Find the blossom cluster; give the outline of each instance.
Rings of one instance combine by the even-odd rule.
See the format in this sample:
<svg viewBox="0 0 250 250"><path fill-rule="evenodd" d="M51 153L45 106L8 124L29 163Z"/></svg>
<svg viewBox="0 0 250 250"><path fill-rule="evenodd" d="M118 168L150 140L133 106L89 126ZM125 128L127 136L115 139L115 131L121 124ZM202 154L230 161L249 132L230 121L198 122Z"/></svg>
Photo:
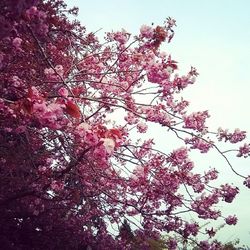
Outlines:
<svg viewBox="0 0 250 250"><path fill-rule="evenodd" d="M170 54L161 51L162 43L171 41L174 35L175 19L169 18L161 25L143 25L138 35L134 37L124 29L106 34L105 42L100 42L95 33L89 33L78 22L69 20L65 14L75 13L75 9L68 10L62 1L3 0L0 5L5 7L0 9L0 117L0 138L1 142L0 159L0 223L3 229L0 238L4 249L20 248L27 249L149 249L152 241L160 242L161 235L168 232L172 237L162 244L170 249L177 249L180 243L175 236L181 237L181 241L194 240L200 249L219 249L219 243L195 239L201 231L211 238L216 232L212 229L203 229L201 220L224 220L229 225L236 225L236 216L225 217L217 207L219 202L232 203L240 190L232 185L214 182L219 176L219 171L213 167L204 172L196 170L200 167L191 157L194 150L208 157L208 152L215 150L242 180L246 187L250 188L250 177L239 174L234 170L227 157L227 152L237 151L237 156L247 158L250 154L250 147L246 140L246 132L238 129L231 132L220 128L217 133L210 131L206 123L209 116L208 111L189 111L189 101L182 97L183 90L196 82L197 70L193 67L184 75L178 75L179 64ZM238 149L220 150L221 140L233 145L242 142ZM158 130L164 146L160 149L152 132ZM201 219L196 221L185 220L185 211ZM114 238L111 227L120 229ZM138 229L132 230L129 226L132 222ZM177 142L173 142L170 135L174 135ZM51 234L57 239L51 241ZM27 240L22 237L27 232Z"/></svg>

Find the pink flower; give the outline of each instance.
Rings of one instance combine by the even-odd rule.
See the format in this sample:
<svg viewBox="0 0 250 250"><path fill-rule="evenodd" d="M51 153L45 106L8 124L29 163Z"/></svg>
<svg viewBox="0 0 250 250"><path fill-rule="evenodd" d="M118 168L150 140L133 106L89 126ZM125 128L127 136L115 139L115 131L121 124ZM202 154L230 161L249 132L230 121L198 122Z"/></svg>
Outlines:
<svg viewBox="0 0 250 250"><path fill-rule="evenodd" d="M174 71L173 67L169 66L168 67L167 65L166 70L168 74L172 74Z"/></svg>
<svg viewBox="0 0 250 250"><path fill-rule="evenodd" d="M149 38L153 38L154 34L154 31L152 27L146 25L142 25L140 29L140 33L142 37Z"/></svg>
<svg viewBox="0 0 250 250"><path fill-rule="evenodd" d="M239 153L238 151L237 157L241 157L244 156L244 158L248 157L250 154L250 144L246 144L246 142L244 145L239 148Z"/></svg>
<svg viewBox="0 0 250 250"><path fill-rule="evenodd" d="M184 123L185 123L184 127L187 128L196 130L200 132L201 132L206 128L205 126L205 122L206 120L209 116L208 111L202 111L204 112L200 112L192 113L192 114L188 116L184 116Z"/></svg>
<svg viewBox="0 0 250 250"><path fill-rule="evenodd" d="M83 123L79 124L76 128L75 133L77 133L75 134L81 137L85 137L87 131L90 130L91 126L88 124L86 123Z"/></svg>
<svg viewBox="0 0 250 250"><path fill-rule="evenodd" d="M213 180L217 179L218 175L218 171L217 170L213 168L214 169L210 169L207 173L205 173L204 177L206 182L207 181L208 183L209 180Z"/></svg>
<svg viewBox="0 0 250 250"><path fill-rule="evenodd" d="M54 114L57 118L60 118L64 115L63 110L64 106L65 108L64 104L52 103L48 105L48 110Z"/></svg>
<svg viewBox="0 0 250 250"><path fill-rule="evenodd" d="M22 80L17 76L13 76L12 78L13 84L13 86L17 87L21 87L23 84Z"/></svg>
<svg viewBox="0 0 250 250"><path fill-rule="evenodd" d="M85 142L91 146L93 146L98 145L96 144L100 141L99 140L97 135L90 131L89 131L86 133Z"/></svg>
<svg viewBox="0 0 250 250"><path fill-rule="evenodd" d="M52 181L51 185L51 189L54 191L58 192L63 190L64 186L64 183L63 182L54 180L55 181Z"/></svg>
<svg viewBox="0 0 250 250"><path fill-rule="evenodd" d="M196 77L195 76L191 76L189 79L189 83L192 84L194 84L196 80Z"/></svg>
<svg viewBox="0 0 250 250"><path fill-rule="evenodd" d="M237 194L239 193L239 189L237 187L233 187L228 184L224 184L226 185L221 185L221 188L220 193L223 198L224 198L225 202L231 203L234 199Z"/></svg>
<svg viewBox="0 0 250 250"><path fill-rule="evenodd" d="M138 131L141 133L146 133L148 126L144 123L138 123L137 126Z"/></svg>
<svg viewBox="0 0 250 250"><path fill-rule="evenodd" d="M37 7L33 6L31 8L26 11L26 14L29 19L30 19L35 16L38 12Z"/></svg>
<svg viewBox="0 0 250 250"><path fill-rule="evenodd" d="M22 39L17 37L13 39L12 44L15 48L15 49L20 51L21 49L21 47Z"/></svg>
<svg viewBox="0 0 250 250"><path fill-rule="evenodd" d="M56 122L57 118L55 114L56 113L50 112L52 111L47 111L49 112L46 112L42 115L41 120L44 124L48 125L53 124Z"/></svg>
<svg viewBox="0 0 250 250"><path fill-rule="evenodd" d="M99 146L95 148L93 152L93 156L98 160L104 160L106 158L107 154L107 153L106 149L104 145L99 145Z"/></svg>
<svg viewBox="0 0 250 250"><path fill-rule="evenodd" d="M213 229L213 227L210 229L206 229L206 233L208 234L210 238L214 237L216 233L216 230Z"/></svg>
<svg viewBox="0 0 250 250"><path fill-rule="evenodd" d="M175 239L171 238L169 240L168 238L167 245L168 249L171 250L176 250L177 248L177 241Z"/></svg>
<svg viewBox="0 0 250 250"><path fill-rule="evenodd" d="M115 145L115 141L113 139L109 138L105 138L101 140L103 141L103 145L104 146L106 151L108 154L112 154L114 151Z"/></svg>
<svg viewBox="0 0 250 250"><path fill-rule="evenodd" d="M12 128L7 128L9 127L5 128L6 133L7 132L11 132L12 130Z"/></svg>
<svg viewBox="0 0 250 250"><path fill-rule="evenodd" d="M146 176L147 174L146 168L143 166L139 165L134 169L133 174L133 178L137 179L138 177L141 178Z"/></svg>
<svg viewBox="0 0 250 250"><path fill-rule="evenodd" d="M245 139L246 137L246 131L242 131L238 129L235 129L235 130L233 134L232 133L229 139L231 143L236 143Z"/></svg>
<svg viewBox="0 0 250 250"><path fill-rule="evenodd" d="M32 97L40 97L40 94L38 90L35 86L33 86L31 87L32 93Z"/></svg>
<svg viewBox="0 0 250 250"><path fill-rule="evenodd" d="M225 222L229 225L236 225L237 221L237 217L235 215L231 216L232 215L228 216L229 217L225 218Z"/></svg>
<svg viewBox="0 0 250 250"><path fill-rule="evenodd" d="M165 68L164 68L162 64L153 62L155 63L148 64L147 75L148 81L152 82L153 83L160 83L164 80L169 78L170 73L172 73L172 66L171 68L171 72Z"/></svg>
<svg viewBox="0 0 250 250"><path fill-rule="evenodd" d="M41 102L43 103L35 103L33 106L33 110L35 114L36 112L38 116L39 115L43 114L47 111L47 107L45 103L46 102Z"/></svg>
<svg viewBox="0 0 250 250"><path fill-rule="evenodd" d="M124 119L129 123L127 124L133 125L131 124L136 124L138 122L138 118L131 112L130 111Z"/></svg>
<svg viewBox="0 0 250 250"><path fill-rule="evenodd" d="M179 164L185 163L188 158L188 152L187 148L183 147L182 147L178 149L173 151L173 152L170 157L170 160L174 166L177 165L181 165Z"/></svg>
<svg viewBox="0 0 250 250"><path fill-rule="evenodd" d="M47 77L53 75L54 74L54 70L51 68L45 68L44 71L44 73Z"/></svg>
<svg viewBox="0 0 250 250"><path fill-rule="evenodd" d="M212 249L210 247L210 243L209 245L208 241L200 241L199 244L200 249L203 250L207 250Z"/></svg>
<svg viewBox="0 0 250 250"><path fill-rule="evenodd" d="M220 211L212 210L212 206L218 203L219 202L219 198L218 194L214 193L210 195L205 195L204 193L201 197L196 199L191 205L192 209L198 214L199 218L208 219L217 219L221 214L221 212Z"/></svg>
<svg viewBox="0 0 250 250"><path fill-rule="evenodd" d="M115 41L119 42L121 44L125 44L129 39L130 35L131 34L127 33L123 28L121 32L116 32L111 35Z"/></svg>
<svg viewBox="0 0 250 250"><path fill-rule="evenodd" d="M243 184L249 188L250 188L250 175L247 177L246 177L243 183Z"/></svg>
<svg viewBox="0 0 250 250"><path fill-rule="evenodd" d="M226 141L224 142L229 141L232 143L236 143L241 141L245 139L246 137L246 131L242 131L239 129L235 129L233 133L229 133L228 130L224 130L221 128L219 128L218 131L218 140L221 141L224 139Z"/></svg>
<svg viewBox="0 0 250 250"><path fill-rule="evenodd" d="M185 229L183 231L185 239L186 238L190 236L191 235L196 236L198 232L199 228L199 225L196 223L190 223L192 224L186 223L185 225Z"/></svg>
<svg viewBox="0 0 250 250"><path fill-rule="evenodd" d="M63 97L67 97L69 92L68 91L66 88L63 87L58 90L58 94L62 96Z"/></svg>
<svg viewBox="0 0 250 250"><path fill-rule="evenodd" d="M170 17L168 17L166 21L166 22L170 28L171 27L176 26L176 20Z"/></svg>
<svg viewBox="0 0 250 250"><path fill-rule="evenodd" d="M44 174L46 173L48 169L47 168L46 166L40 166L38 169L39 173Z"/></svg>
<svg viewBox="0 0 250 250"><path fill-rule="evenodd" d="M55 69L58 75L59 74L61 76L63 76L64 72L63 66L61 65L57 65L56 64Z"/></svg>
<svg viewBox="0 0 250 250"><path fill-rule="evenodd" d="M44 23L40 23L39 27L38 28L39 33L45 35L47 34L49 30L49 26Z"/></svg>
<svg viewBox="0 0 250 250"><path fill-rule="evenodd" d="M201 153L206 153L210 150L209 149L213 147L213 142L211 142L209 143L200 138L194 137L190 139L185 139L185 143L188 144L192 144L191 149L199 149Z"/></svg>
<svg viewBox="0 0 250 250"><path fill-rule="evenodd" d="M52 68L45 68L44 73L45 74L47 78L51 79L56 78L56 75L58 78L57 74L62 77L64 73L64 70L62 65L56 65L54 69Z"/></svg>

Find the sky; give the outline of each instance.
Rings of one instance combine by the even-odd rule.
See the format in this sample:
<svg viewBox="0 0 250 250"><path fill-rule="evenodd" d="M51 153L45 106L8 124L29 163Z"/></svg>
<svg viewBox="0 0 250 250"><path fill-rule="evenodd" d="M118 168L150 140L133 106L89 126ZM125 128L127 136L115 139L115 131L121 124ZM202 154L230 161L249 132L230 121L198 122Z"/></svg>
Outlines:
<svg viewBox="0 0 250 250"><path fill-rule="evenodd" d="M123 28L134 35L138 34L141 24L152 24L161 25L168 16L176 19L177 23L175 30L175 35L171 43L163 46L161 49L172 55L172 59L177 60L181 72L187 72L191 66L195 66L200 74L195 84L185 90L184 97L191 101L190 110L208 110L211 115L209 125L215 128L219 126L230 129L239 128L248 131L250 140L250 119L249 115L250 100L249 96L250 88L250 65L249 61L250 55L250 0L211 0L207 1L193 0L178 0L174 1L166 0L125 0L121 1L117 0L66 0L69 6L76 6L80 9L78 18L88 31L103 29L96 34L101 37L106 31L117 31ZM237 178L223 161L216 156L212 155L209 159L222 175L227 182L240 186L241 192L234 204L222 208L225 213L238 215L239 221L237 225L233 227L223 228L218 235L218 240L227 241L239 238L241 243L250 245L250 216L248 207L250 203L250 191L241 185L242 179ZM244 175L250 174L250 160L241 160L237 159L231 161L236 169ZM203 156L197 156L196 160L207 166L207 163Z"/></svg>

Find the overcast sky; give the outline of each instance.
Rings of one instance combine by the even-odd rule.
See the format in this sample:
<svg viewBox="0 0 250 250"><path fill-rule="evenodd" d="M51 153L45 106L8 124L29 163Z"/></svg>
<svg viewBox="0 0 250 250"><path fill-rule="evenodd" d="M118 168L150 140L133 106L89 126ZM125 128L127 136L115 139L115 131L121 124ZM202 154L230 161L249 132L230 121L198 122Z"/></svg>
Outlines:
<svg viewBox="0 0 250 250"><path fill-rule="evenodd" d="M179 62L180 72L187 72L191 65L196 67L200 75L195 85L189 87L185 93L185 97L191 101L191 110L209 110L211 116L210 125L214 127L222 126L233 129L238 127L250 132L250 119L249 114L250 100L249 96L250 86L250 65L249 61L250 55L250 0L211 0L207 1L195 0L178 0L174 1L166 0L125 0L121 1L117 0L67 0L68 5L80 7L79 19L89 32L101 29L100 35L107 31L125 29L134 35L138 34L141 25L154 23L161 25L169 15L178 21L173 41L162 49L171 54L173 59ZM225 163L220 159L212 156L207 163L202 157L197 157L197 161L201 161L206 167L210 165L217 167L225 180L242 187L242 191L235 203L225 210L226 214L237 214L239 219L238 225L221 230L218 236L219 240L225 241L240 238L242 244L250 244L250 191L241 186L242 179L235 177ZM235 168L245 175L250 174L250 160L243 161L231 160Z"/></svg>

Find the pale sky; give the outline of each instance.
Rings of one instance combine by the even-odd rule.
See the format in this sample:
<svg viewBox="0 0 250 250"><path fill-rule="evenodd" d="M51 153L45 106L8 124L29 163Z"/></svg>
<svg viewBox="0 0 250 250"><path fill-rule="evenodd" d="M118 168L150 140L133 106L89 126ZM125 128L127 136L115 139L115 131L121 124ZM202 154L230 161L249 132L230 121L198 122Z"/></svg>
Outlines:
<svg viewBox="0 0 250 250"><path fill-rule="evenodd" d="M250 142L250 119L249 114L250 100L249 96L250 88L250 65L249 61L250 55L250 0L211 0L207 1L195 0L178 0L174 1L166 0L104 0L67 0L68 6L77 6L80 10L78 18L88 31L96 31L102 28L99 33L100 37L104 32L121 30L123 28L134 35L138 34L141 25L154 23L161 25L168 16L176 19L177 23L175 30L175 36L170 44L163 46L163 50L171 54L173 59L179 62L179 67L182 73L187 72L191 65L196 67L200 74L196 83L185 91L185 97L192 102L189 110L208 110L211 115L209 124L216 129L218 126L233 129L238 127L249 132L248 138ZM222 229L218 235L219 240L226 241L239 238L242 244L250 244L250 216L249 212L250 198L250 191L241 185L242 179L237 178L221 158L211 155L205 161L203 156L197 156L196 161L205 165L218 168L223 180L240 186L241 193L233 204L224 209L226 214L238 214L239 221L237 225ZM246 175L250 174L250 159L246 160L231 160L236 170Z"/></svg>

